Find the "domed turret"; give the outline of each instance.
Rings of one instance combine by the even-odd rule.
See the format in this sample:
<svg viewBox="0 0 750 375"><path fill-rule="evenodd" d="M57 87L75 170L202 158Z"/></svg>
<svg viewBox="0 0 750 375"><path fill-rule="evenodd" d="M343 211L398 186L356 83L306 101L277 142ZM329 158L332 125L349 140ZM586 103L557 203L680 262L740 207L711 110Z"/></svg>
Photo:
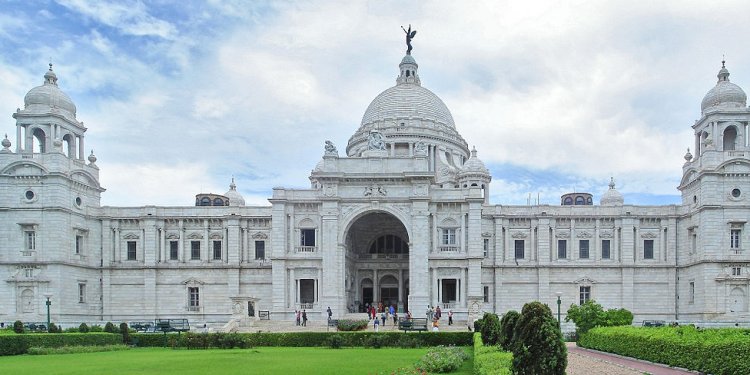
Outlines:
<svg viewBox="0 0 750 375"><path fill-rule="evenodd" d="M70 97L60 90L57 84L57 77L52 68L51 63L49 69L44 76L44 81L43 85L35 87L28 92L24 98L25 110L40 113L49 113L51 109L59 109L65 117L75 118L76 114L76 107Z"/></svg>
<svg viewBox="0 0 750 375"><path fill-rule="evenodd" d="M245 201L241 194L236 190L236 186L233 177L229 186L230 190L223 195L229 200L229 206L245 206Z"/></svg>
<svg viewBox="0 0 750 375"><path fill-rule="evenodd" d="M622 206L624 203L624 199L621 193L618 192L615 188L615 182L612 176L609 185L609 190L603 194L600 200L600 205L605 206Z"/></svg>
<svg viewBox="0 0 750 375"><path fill-rule="evenodd" d="M718 80L716 86L709 91L705 96L701 105L701 112L705 113L706 110L717 109L740 108L746 107L747 97L745 92L738 86L729 81L729 72L725 66L725 61L722 61L722 67L717 76Z"/></svg>
<svg viewBox="0 0 750 375"><path fill-rule="evenodd" d="M485 203L489 203L489 195L487 191L491 177L489 170L485 166L483 162L477 157L477 151L475 147L472 147L471 156L458 171L457 178L460 185L465 188L482 188L485 199Z"/></svg>

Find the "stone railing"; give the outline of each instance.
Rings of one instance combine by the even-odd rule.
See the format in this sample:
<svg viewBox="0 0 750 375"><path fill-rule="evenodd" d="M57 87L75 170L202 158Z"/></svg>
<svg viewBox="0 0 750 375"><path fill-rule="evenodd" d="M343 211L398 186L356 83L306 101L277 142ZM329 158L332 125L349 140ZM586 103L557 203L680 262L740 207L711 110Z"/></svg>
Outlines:
<svg viewBox="0 0 750 375"><path fill-rule="evenodd" d="M299 309L302 310L302 309L309 310L313 309L315 304L313 303L300 303L299 305Z"/></svg>
<svg viewBox="0 0 750 375"><path fill-rule="evenodd" d="M443 303L442 302L443 310L447 310L456 308L456 302L454 301L451 302Z"/></svg>
<svg viewBox="0 0 750 375"><path fill-rule="evenodd" d="M730 249L730 253L734 255L738 255L742 254L742 249Z"/></svg>
<svg viewBox="0 0 750 375"><path fill-rule="evenodd" d="M298 253L314 253L317 251L317 247L315 246L296 246L295 248L295 252Z"/></svg>
<svg viewBox="0 0 750 375"><path fill-rule="evenodd" d="M191 312L200 312L201 310L201 306L186 306L186 311Z"/></svg>
<svg viewBox="0 0 750 375"><path fill-rule="evenodd" d="M454 245L442 245L444 246L439 246L438 249L440 253L458 253L459 251L459 247Z"/></svg>
<svg viewBox="0 0 750 375"><path fill-rule="evenodd" d="M396 254L392 253L388 254L375 254L366 253L362 254L358 254L358 258L361 259L406 259L410 258L408 253Z"/></svg>

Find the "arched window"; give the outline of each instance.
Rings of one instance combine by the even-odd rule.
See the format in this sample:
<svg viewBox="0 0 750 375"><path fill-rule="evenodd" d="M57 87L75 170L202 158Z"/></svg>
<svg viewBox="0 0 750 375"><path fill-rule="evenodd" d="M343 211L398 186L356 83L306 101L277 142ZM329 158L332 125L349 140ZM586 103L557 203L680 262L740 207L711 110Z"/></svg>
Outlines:
<svg viewBox="0 0 750 375"><path fill-rule="evenodd" d="M587 205L592 205L593 203L593 201L591 197L588 197L587 200Z"/></svg>
<svg viewBox="0 0 750 375"><path fill-rule="evenodd" d="M208 197L203 197L200 202L200 205L203 206L210 206L211 204L211 199Z"/></svg>
<svg viewBox="0 0 750 375"><path fill-rule="evenodd" d="M585 199L583 197L579 196L575 198L575 205L585 205Z"/></svg>
<svg viewBox="0 0 750 375"><path fill-rule="evenodd" d="M737 128L734 126L729 126L724 130L723 137L723 150L726 151L731 150L735 150L735 148L737 137Z"/></svg>
<svg viewBox="0 0 750 375"><path fill-rule="evenodd" d="M220 198L216 197L213 202L213 206L224 206L224 201Z"/></svg>
<svg viewBox="0 0 750 375"><path fill-rule="evenodd" d="M40 128L36 128L33 132L32 145L32 153L46 153L46 136L44 131Z"/></svg>
<svg viewBox="0 0 750 375"><path fill-rule="evenodd" d="M70 134L66 134L63 138L63 152L68 158L75 156L76 151L75 140Z"/></svg>
<svg viewBox="0 0 750 375"><path fill-rule="evenodd" d="M563 205L572 205L573 203L573 199L570 197L566 197L564 200Z"/></svg>
<svg viewBox="0 0 750 375"><path fill-rule="evenodd" d="M21 297L22 311L25 313L29 313L34 312L34 306L33 302L34 298L34 292L30 289L26 289L21 293Z"/></svg>
<svg viewBox="0 0 750 375"><path fill-rule="evenodd" d="M371 244L369 252L372 254L397 254L408 253L408 243L402 240L399 236L393 235L384 235L379 237Z"/></svg>

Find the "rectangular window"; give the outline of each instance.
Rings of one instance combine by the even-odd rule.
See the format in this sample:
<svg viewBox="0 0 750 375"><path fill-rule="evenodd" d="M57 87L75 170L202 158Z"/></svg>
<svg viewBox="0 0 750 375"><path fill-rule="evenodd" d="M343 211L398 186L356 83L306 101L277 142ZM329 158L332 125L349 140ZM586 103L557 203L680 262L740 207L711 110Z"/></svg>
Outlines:
<svg viewBox="0 0 750 375"><path fill-rule="evenodd" d="M445 245L455 245L456 243L456 229L454 228L444 228L442 231L442 244Z"/></svg>
<svg viewBox="0 0 750 375"><path fill-rule="evenodd" d="M483 302L488 303L489 301L489 286L483 286Z"/></svg>
<svg viewBox="0 0 750 375"><path fill-rule="evenodd" d="M201 241L191 241L191 260L200 260L201 258Z"/></svg>
<svg viewBox="0 0 750 375"><path fill-rule="evenodd" d="M484 238L483 241L483 255L485 258L488 257L488 256L490 241L488 238Z"/></svg>
<svg viewBox="0 0 750 375"><path fill-rule="evenodd" d="M200 306L199 293L199 288L197 287L189 287L188 290L188 306L191 308L197 308Z"/></svg>
<svg viewBox="0 0 750 375"><path fill-rule="evenodd" d="M644 259L654 259L654 240L644 240L643 246L644 248Z"/></svg>
<svg viewBox="0 0 750 375"><path fill-rule="evenodd" d="M610 259L611 256L610 251L610 240L602 240L601 243L601 255L602 259Z"/></svg>
<svg viewBox="0 0 750 375"><path fill-rule="evenodd" d="M255 259L261 260L265 259L265 241L255 241Z"/></svg>
<svg viewBox="0 0 750 375"><path fill-rule="evenodd" d="M524 259L524 253L525 247L524 240L515 240L515 259Z"/></svg>
<svg viewBox="0 0 750 375"><path fill-rule="evenodd" d="M580 286L579 289L579 304L582 305L591 299L591 286Z"/></svg>
<svg viewBox="0 0 750 375"><path fill-rule="evenodd" d="M734 276L741 276L741 267L737 266L733 266L731 271L731 275Z"/></svg>
<svg viewBox="0 0 750 375"><path fill-rule="evenodd" d="M83 236L81 235L76 235L75 238L75 253L76 255L80 255L82 253L83 249Z"/></svg>
<svg viewBox="0 0 750 375"><path fill-rule="evenodd" d="M558 259L566 259L567 257L567 240L558 240L558 249L557 247L558 253Z"/></svg>
<svg viewBox="0 0 750 375"><path fill-rule="evenodd" d="M86 284L84 283L79 283L78 286L78 293L79 303L85 303L86 301Z"/></svg>
<svg viewBox="0 0 750 375"><path fill-rule="evenodd" d="M136 260L137 258L137 245L136 241L127 241L127 260Z"/></svg>
<svg viewBox="0 0 750 375"><path fill-rule="evenodd" d="M579 258L582 259L588 259L589 257L589 240L579 240Z"/></svg>
<svg viewBox="0 0 750 375"><path fill-rule="evenodd" d="M222 241L218 240L214 240L216 241L213 241L213 260L221 260L222 258Z"/></svg>
<svg viewBox="0 0 750 375"><path fill-rule="evenodd" d="M25 249L28 250L35 250L35 231L31 230L27 230L29 231L25 231Z"/></svg>
<svg viewBox="0 0 750 375"><path fill-rule="evenodd" d="M169 254L170 260L178 260L178 250L179 246L177 240L173 240L169 241Z"/></svg>
<svg viewBox="0 0 750 375"><path fill-rule="evenodd" d="M695 297L695 282L690 281L692 282L689 283L689 298L688 302L690 303L694 303Z"/></svg>
<svg viewBox="0 0 750 375"><path fill-rule="evenodd" d="M34 268L32 267L25 267L24 269L24 273L25 277L30 278L31 278L34 276L33 272Z"/></svg>
<svg viewBox="0 0 750 375"><path fill-rule="evenodd" d="M311 247L316 246L315 235L315 229L302 229L301 228L300 233L301 231L300 246L309 246Z"/></svg>
<svg viewBox="0 0 750 375"><path fill-rule="evenodd" d="M730 234L730 248L734 250L739 250L741 244L740 240L741 236L741 230L739 229L731 229Z"/></svg>

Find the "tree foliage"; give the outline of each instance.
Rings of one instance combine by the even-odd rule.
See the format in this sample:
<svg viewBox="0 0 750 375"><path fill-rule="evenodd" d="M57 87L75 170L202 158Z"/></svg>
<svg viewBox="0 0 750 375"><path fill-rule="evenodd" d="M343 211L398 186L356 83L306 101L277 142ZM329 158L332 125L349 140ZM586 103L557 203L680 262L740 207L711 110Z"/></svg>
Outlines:
<svg viewBox="0 0 750 375"><path fill-rule="evenodd" d="M514 336L512 369L514 374L523 375L564 375L567 364L567 352L559 326L550 309L547 305L536 301L525 304L515 326Z"/></svg>
<svg viewBox="0 0 750 375"><path fill-rule="evenodd" d="M573 321L576 325L578 335L588 332L591 329L596 327L631 325L633 320L633 314L628 310L623 308L617 309L610 309L605 311L602 306L593 300L589 300L582 305L571 304L567 312L566 322Z"/></svg>
<svg viewBox="0 0 750 375"><path fill-rule="evenodd" d="M18 334L20 334L24 333L25 329L24 328L23 322L19 321L21 320L16 320L13 325L13 331Z"/></svg>
<svg viewBox="0 0 750 375"><path fill-rule="evenodd" d="M501 332L500 327L500 321L497 315L493 313L485 313L481 319L480 330L483 342L487 345L497 345L499 344Z"/></svg>
<svg viewBox="0 0 750 375"><path fill-rule="evenodd" d="M511 351L513 346L514 339L514 335L515 327L520 316L518 312L514 310L509 310L503 317L500 322L500 331L501 329L499 344L506 351Z"/></svg>

